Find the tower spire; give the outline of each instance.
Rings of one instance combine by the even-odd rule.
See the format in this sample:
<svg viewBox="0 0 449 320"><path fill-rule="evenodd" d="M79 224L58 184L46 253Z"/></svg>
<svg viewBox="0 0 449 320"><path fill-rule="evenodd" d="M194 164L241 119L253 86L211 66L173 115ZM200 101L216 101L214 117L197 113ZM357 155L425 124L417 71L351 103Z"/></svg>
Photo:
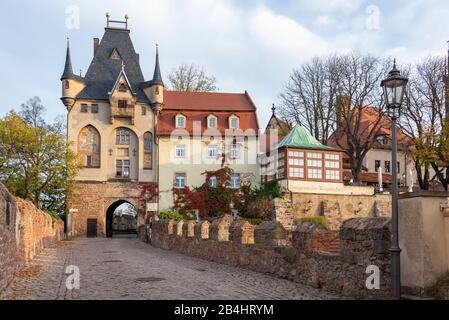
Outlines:
<svg viewBox="0 0 449 320"><path fill-rule="evenodd" d="M71 60L70 49L70 40L67 36L67 48L65 65L63 75L61 76L61 80L70 79L68 78L73 78L74 74L73 73L73 69Z"/></svg>
<svg viewBox="0 0 449 320"><path fill-rule="evenodd" d="M159 46L160 45L156 44L156 60L154 73L153 78L151 82L152 85L164 85L162 79L159 62L159 54L158 50Z"/></svg>

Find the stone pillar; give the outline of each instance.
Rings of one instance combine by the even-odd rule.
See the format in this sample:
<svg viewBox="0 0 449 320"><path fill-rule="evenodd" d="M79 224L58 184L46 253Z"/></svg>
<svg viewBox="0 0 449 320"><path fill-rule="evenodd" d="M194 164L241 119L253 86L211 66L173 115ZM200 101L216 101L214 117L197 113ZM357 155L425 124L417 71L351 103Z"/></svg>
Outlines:
<svg viewBox="0 0 449 320"><path fill-rule="evenodd" d="M277 198L272 200L272 216L275 220L283 225L286 230L292 231L294 226L294 217L292 205L292 201L288 199L282 198Z"/></svg>

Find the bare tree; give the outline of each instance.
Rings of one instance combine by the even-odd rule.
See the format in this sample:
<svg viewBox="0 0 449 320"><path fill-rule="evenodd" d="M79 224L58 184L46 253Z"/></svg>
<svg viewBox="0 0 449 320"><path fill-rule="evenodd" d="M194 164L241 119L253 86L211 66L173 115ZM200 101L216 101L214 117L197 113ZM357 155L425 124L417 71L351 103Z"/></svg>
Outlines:
<svg viewBox="0 0 449 320"><path fill-rule="evenodd" d="M403 111L404 115L401 119L401 123L403 130L414 140L414 151L412 154L419 184L421 189L428 190L432 179L430 176L430 166L434 169L440 182L447 187L446 177L449 177L448 172L444 175L437 164L437 145L442 128L446 112L445 107L445 85L443 81L446 70L445 58L441 57L428 57L408 69L410 79L406 102Z"/></svg>
<svg viewBox="0 0 449 320"><path fill-rule="evenodd" d="M280 96L282 101L283 106L280 113L281 117L288 122L293 123L299 123L307 129L320 141L325 143L335 128L335 104L337 84L334 76L337 66L337 56L333 55L326 58L317 57L308 62L304 63L300 68L294 69L290 77L289 83L285 86L284 91Z"/></svg>
<svg viewBox="0 0 449 320"><path fill-rule="evenodd" d="M382 91L380 85L381 80L386 75L388 68L388 63L380 58L369 55L351 54L339 55L336 71L333 75L334 80L337 84L337 95L344 98L337 109L337 128L332 137L333 143L344 150L347 156L352 172L355 184L361 184L361 173L363 166L363 161L368 152L372 149L378 135L381 127L389 124L384 114Z"/></svg>
<svg viewBox="0 0 449 320"><path fill-rule="evenodd" d="M178 91L197 92L211 92L218 91L216 84L216 78L213 76L207 75L204 69L193 64L189 65L183 64L171 72L168 77L171 84L171 88Z"/></svg>

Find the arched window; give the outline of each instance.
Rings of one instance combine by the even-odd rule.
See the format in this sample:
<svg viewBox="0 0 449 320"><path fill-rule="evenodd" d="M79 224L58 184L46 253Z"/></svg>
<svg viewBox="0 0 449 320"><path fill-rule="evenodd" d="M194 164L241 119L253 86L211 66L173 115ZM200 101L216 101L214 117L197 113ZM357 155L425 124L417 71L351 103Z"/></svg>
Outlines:
<svg viewBox="0 0 449 320"><path fill-rule="evenodd" d="M130 136L131 134L129 129L125 128L118 128L116 131L116 144L119 145L129 145L130 143Z"/></svg>
<svg viewBox="0 0 449 320"><path fill-rule="evenodd" d="M150 132L146 132L144 135L144 169L152 169L152 150L153 146L152 142L153 137L151 133Z"/></svg>
<svg viewBox="0 0 449 320"><path fill-rule="evenodd" d="M219 126L218 125L217 117L213 115L209 115L207 118L207 127L210 129L215 129Z"/></svg>
<svg viewBox="0 0 449 320"><path fill-rule="evenodd" d="M100 135L96 128L90 125L88 125L81 130L78 137L78 155L84 167L89 168L100 168L100 160L101 140Z"/></svg>
<svg viewBox="0 0 449 320"><path fill-rule="evenodd" d="M121 84L120 84L119 88L119 92L127 92L127 86L123 83Z"/></svg>
<svg viewBox="0 0 449 320"><path fill-rule="evenodd" d="M229 128L232 129L238 129L239 127L239 118L235 115L231 115L229 118Z"/></svg>

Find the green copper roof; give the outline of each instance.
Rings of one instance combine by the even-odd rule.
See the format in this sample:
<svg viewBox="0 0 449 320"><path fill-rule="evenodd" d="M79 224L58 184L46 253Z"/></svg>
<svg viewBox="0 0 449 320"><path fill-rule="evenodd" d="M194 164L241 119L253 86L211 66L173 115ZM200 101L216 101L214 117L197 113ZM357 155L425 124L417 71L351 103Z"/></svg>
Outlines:
<svg viewBox="0 0 449 320"><path fill-rule="evenodd" d="M291 147L309 149L327 150L340 151L339 149L327 146L321 143L314 137L304 128L300 125L296 125L282 141L278 144L278 148L287 147Z"/></svg>

